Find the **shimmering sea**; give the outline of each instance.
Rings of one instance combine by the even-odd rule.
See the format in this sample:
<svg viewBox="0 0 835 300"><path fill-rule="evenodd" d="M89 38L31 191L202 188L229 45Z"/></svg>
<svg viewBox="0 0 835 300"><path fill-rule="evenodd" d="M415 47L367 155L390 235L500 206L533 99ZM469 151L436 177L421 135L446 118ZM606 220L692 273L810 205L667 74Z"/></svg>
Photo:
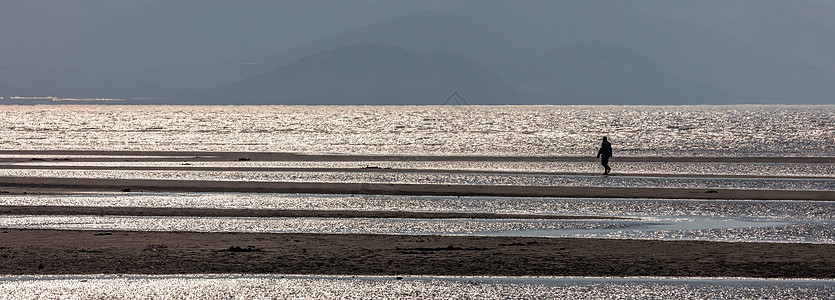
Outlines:
<svg viewBox="0 0 835 300"><path fill-rule="evenodd" d="M738 106L0 106L0 177L27 177L290 182L377 183L734 189L835 192L835 106L742 105ZM688 199L477 197L222 193L132 193L52 195L0 195L0 205L342 210L503 213L621 217L615 220L552 220L268 218L204 218L184 217L20 215L0 216L0 228L46 228L55 229L238 232L279 232L510 236L835 244L835 201L692 200ZM41 276L22 274L0 277L0 299L41 298L167 298L174 299L217 298L557 298L618 299L699 298L776 299L792 298L835 299L835 282L828 280L724 278L430 277L360 277L196 274L176 276L115 275ZM155 158L146 156L41 154L53 150L131 151L282 152L303 154L350 155L367 158L378 156L459 156L463 159L291 161L209 161L190 156ZM614 147L613 176L600 176L602 169L594 159L602 136L608 136ZM560 157L556 160L506 160L501 157Z"/></svg>
<svg viewBox="0 0 835 300"><path fill-rule="evenodd" d="M608 136L615 148L615 157L642 156L675 157L701 156L722 157L758 156L835 156L835 106L742 106L0 106L0 149L29 150L61 150L241 151L354 154L373 154L584 156L595 155L601 136Z"/></svg>

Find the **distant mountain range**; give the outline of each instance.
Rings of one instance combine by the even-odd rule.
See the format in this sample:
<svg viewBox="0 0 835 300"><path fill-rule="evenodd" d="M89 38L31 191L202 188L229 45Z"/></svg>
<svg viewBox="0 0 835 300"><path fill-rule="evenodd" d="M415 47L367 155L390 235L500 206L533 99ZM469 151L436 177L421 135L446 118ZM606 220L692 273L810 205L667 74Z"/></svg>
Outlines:
<svg viewBox="0 0 835 300"><path fill-rule="evenodd" d="M358 44L328 50L303 58L273 71L238 82L228 87L215 90L191 99L193 104L220 104L232 101L238 104L351 104L374 105L395 104L440 105L450 96L456 92L471 104L515 104L519 101L516 91L504 84L497 75L464 57L444 51L409 51L398 47L376 44Z"/></svg>
<svg viewBox="0 0 835 300"><path fill-rule="evenodd" d="M835 3L822 0L714 0L692 1L641 0L425 0L289 0L285 1L167 0L9 0L0 12L0 96L33 95L122 98L175 96L171 103L348 104L435 104L456 90L474 102L518 104L662 104L773 103L835 104L835 20ZM404 58L403 65L395 68L394 58ZM421 67L405 66L419 60Z"/></svg>
<svg viewBox="0 0 835 300"><path fill-rule="evenodd" d="M514 80L511 84L526 93L522 97L531 103L554 104L571 104L580 102L586 104L605 104L616 103L629 98L631 104L655 104L686 103L723 104L726 100L724 93L720 90L707 85L679 78L665 70L657 63L639 53L610 43L600 42L584 42L561 47L541 55L534 56L519 63L503 73Z"/></svg>

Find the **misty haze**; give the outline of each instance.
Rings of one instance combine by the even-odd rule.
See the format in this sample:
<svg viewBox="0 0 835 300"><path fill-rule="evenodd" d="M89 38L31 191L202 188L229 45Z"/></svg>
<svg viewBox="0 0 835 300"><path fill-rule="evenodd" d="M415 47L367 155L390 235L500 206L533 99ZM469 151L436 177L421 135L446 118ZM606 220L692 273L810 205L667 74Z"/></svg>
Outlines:
<svg viewBox="0 0 835 300"><path fill-rule="evenodd" d="M439 104L455 90L475 104L730 104L734 103L835 104L835 3L821 0L707 1L614 0L586 1L525 0L521 1L480 0L424 1L388 0L324 0L308 1L144 0L122 1L96 0L4 0L0 17L0 97L53 97L73 99L127 99L129 103L243 104ZM393 64L396 51L405 59ZM406 60L425 65L408 67Z"/></svg>

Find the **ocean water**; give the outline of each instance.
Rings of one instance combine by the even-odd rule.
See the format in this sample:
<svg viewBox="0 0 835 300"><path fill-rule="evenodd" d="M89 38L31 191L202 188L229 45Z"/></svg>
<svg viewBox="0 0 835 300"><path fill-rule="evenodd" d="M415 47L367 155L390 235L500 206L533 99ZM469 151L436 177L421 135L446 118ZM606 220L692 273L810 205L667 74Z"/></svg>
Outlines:
<svg viewBox="0 0 835 300"><path fill-rule="evenodd" d="M0 149L26 150L30 149L212 151L251 151L356 154L378 154L584 156L595 156L601 135L608 136L613 144L616 156L653 156L670 157L693 156L835 156L835 106L744 106L0 106Z"/></svg>
<svg viewBox="0 0 835 300"><path fill-rule="evenodd" d="M770 157L835 157L835 106L741 106L0 106L0 150L259 151L367 155L393 155L576 156L570 160L552 161L447 160L443 161L204 161L190 156L82 155L0 153L0 176L29 177L238 181L544 186L744 189L835 192L835 163L771 162ZM55 198L26 195L0 199L8 205L151 206L312 209L462 211L481 206L481 212L537 213L636 217L628 221L410 220L286 218L282 219L65 216L19 216L3 218L0 226L8 228L33 228L285 232L557 236L580 237L824 243L835 243L834 209L826 202L792 201L759 202L619 199L464 198L402 197L390 196L366 197L315 195L175 194L125 194L86 197L63 196ZM615 148L615 176L598 176L600 167L593 158L602 135L610 136ZM651 157L709 157L698 162L686 161L653 162ZM619 157L643 157L649 160L618 162ZM749 156L765 159L731 161L724 158ZM370 172L361 170L369 165L380 168ZM785 212L773 217L770 212Z"/></svg>
<svg viewBox="0 0 835 300"><path fill-rule="evenodd" d="M347 182L640 187L835 191L835 163L773 162L776 157L835 157L835 106L739 106L0 106L0 176L136 179ZM528 198L204 193L116 193L63 195L0 195L0 205L175 207L274 209L443 211L554 214L631 217L627 220L476 220L277 218L221 218L70 216L2 216L1 228L39 228L129 230L260 232L300 232L483 235L809 243L835 244L835 202L771 201ZM175 276L114 275L88 276L0 276L0 299L37 298L370 298L571 298L586 299L731 298L741 299L786 298L833 299L833 281L720 278L406 278L245 275L194 274ZM432 161L256 161L212 162L185 156L22 154L1 150L255 151L346 155L573 156L577 160L549 162L470 160ZM592 176L601 170L594 158L603 135L613 141L615 176ZM655 161L651 158L709 157L702 161ZM402 172L360 170L367 166L407 170ZM766 157L755 161L728 161L735 157ZM625 157L649 157L644 161L617 161Z"/></svg>

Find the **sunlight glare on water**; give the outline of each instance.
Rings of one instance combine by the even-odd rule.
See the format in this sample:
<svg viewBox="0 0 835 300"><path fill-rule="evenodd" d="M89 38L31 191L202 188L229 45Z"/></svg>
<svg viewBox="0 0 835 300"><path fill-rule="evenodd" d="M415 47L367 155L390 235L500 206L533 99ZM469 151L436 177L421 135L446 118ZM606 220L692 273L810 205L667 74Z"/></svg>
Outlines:
<svg viewBox="0 0 835 300"><path fill-rule="evenodd" d="M682 240L823 243L835 243L835 202L819 201L658 200L632 199L580 199L548 198L407 196L363 195L252 194L192 193L153 194L136 193L124 195L18 195L0 196L0 205L55 206L71 206L209 208L317 210L403 211L538 214L588 216L609 216L638 218L633 220L516 220L436 219L247 218L135 217L57 216L8 216L0 220L0 228L50 228L54 229L188 231L337 233L482 235Z"/></svg>
<svg viewBox="0 0 835 300"><path fill-rule="evenodd" d="M782 222L770 220L709 218L702 217L646 218L638 220L537 220L432 219L354 218L234 218L206 217L100 216L35 216L19 215L0 218L0 228L28 229L151 231L282 233L367 234L418 235L509 236L668 240L689 240L739 242L758 242L835 244L835 222L826 220L817 221L807 220L792 222Z"/></svg>
<svg viewBox="0 0 835 300"><path fill-rule="evenodd" d="M0 106L0 148L22 150L61 150L248 151L364 154L527 155L587 156L595 153L601 136L607 135L616 146L616 156L835 156L835 106L743 106Z"/></svg>
<svg viewBox="0 0 835 300"><path fill-rule="evenodd" d="M232 232L267 233L378 234L496 236L553 237L668 240L685 240L758 242L835 243L835 233L832 229L834 223L825 221L788 223L757 220L746 221L738 220L694 217L686 218L654 218L638 220L593 220L585 221L573 220L567 221L539 220L427 219L295 218L214 218L167 217L27 216L9 216L0 220L0 228L82 230Z"/></svg>
<svg viewBox="0 0 835 300"><path fill-rule="evenodd" d="M252 171L204 171L128 170L77 170L43 169L34 170L22 169L0 169L0 176L17 177L84 178L115 179L186 180L281 182L373 183L412 184L490 185L539 186L623 187L653 188L655 187L678 188L741 189L835 191L835 178L710 178L686 177L619 176L567 175L450 173L357 172L274 172Z"/></svg>
<svg viewBox="0 0 835 300"><path fill-rule="evenodd" d="M292 194L226 193L129 193L124 194L28 195L0 195L0 205L58 206L151 207L267 209L300 210L410 211L540 214L637 217L680 216L695 216L725 218L753 218L789 221L796 220L835 220L835 201L770 201L726 200L697 200L675 199L669 200L647 199L596 199L512 197L409 196L405 195L348 195Z"/></svg>
<svg viewBox="0 0 835 300"><path fill-rule="evenodd" d="M70 294L73 299L256 299L262 298L345 299L830 299L835 296L835 283L830 280L780 280L725 278L626 278L538 277L407 277L399 280L391 277L245 275L196 275L174 276L105 275L93 276L14 276L0 277L0 299L66 299Z"/></svg>
<svg viewBox="0 0 835 300"><path fill-rule="evenodd" d="M279 161L200 162L184 160L183 162L75 162L69 161L47 162L28 162L14 163L14 165L91 167L117 167L129 169L133 167L204 168L263 168L267 169L294 168L316 169L332 168L357 169L367 167L377 167L382 169L438 171L454 170L459 171L473 171L575 173L597 173L601 166L596 162L512 162L490 161ZM778 176L835 177L835 164L829 163L810 164L806 163L697 163L675 162L618 162L614 164L619 173L642 174L736 175L759 176Z"/></svg>

